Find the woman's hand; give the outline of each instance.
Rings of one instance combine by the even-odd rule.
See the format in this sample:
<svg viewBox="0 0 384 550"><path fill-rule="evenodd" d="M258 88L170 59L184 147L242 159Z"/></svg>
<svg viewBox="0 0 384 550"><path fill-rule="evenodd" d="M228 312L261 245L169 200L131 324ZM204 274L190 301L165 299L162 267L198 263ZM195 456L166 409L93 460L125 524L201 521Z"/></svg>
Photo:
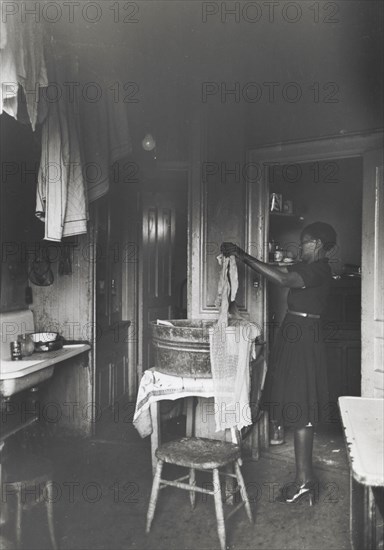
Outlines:
<svg viewBox="0 0 384 550"><path fill-rule="evenodd" d="M223 242L220 247L221 253L225 256L229 256L233 255L237 258L241 260L243 260L245 256L245 251L243 250L235 244L230 242Z"/></svg>

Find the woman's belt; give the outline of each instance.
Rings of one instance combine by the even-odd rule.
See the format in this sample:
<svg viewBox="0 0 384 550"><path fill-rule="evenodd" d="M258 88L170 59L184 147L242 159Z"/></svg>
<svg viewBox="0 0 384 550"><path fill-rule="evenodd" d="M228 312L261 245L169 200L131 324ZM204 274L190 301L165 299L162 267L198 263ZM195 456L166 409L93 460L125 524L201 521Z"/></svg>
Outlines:
<svg viewBox="0 0 384 550"><path fill-rule="evenodd" d="M319 319L320 317L320 315L313 314L301 312L291 311L293 310L287 310L288 313L299 316L309 318Z"/></svg>

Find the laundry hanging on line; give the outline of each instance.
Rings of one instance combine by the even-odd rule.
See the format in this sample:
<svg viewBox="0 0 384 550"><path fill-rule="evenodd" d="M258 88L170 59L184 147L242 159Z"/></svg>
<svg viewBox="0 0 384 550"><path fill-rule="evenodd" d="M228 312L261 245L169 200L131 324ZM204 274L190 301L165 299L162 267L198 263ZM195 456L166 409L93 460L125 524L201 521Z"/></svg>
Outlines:
<svg viewBox="0 0 384 550"><path fill-rule="evenodd" d="M64 237L87 233L88 205L80 147L78 120L78 111L76 101L67 101L67 97L63 96L50 103L48 115L43 125L42 134L42 149L36 196L36 216L45 223L45 240L60 241ZM67 75L65 61L50 68L50 78L54 77L56 82L63 83Z"/></svg>
<svg viewBox="0 0 384 550"><path fill-rule="evenodd" d="M22 17L19 9L9 14L4 8L4 0L0 0L0 10L2 15L0 22L0 114L4 112L18 120L20 107L26 111L33 130L35 130L38 120L43 120L46 115L46 105L41 96L42 89L48 86L47 69L44 54L44 34L43 23L36 20L32 17ZM24 101L26 105L19 105L20 101ZM19 93L22 86L23 94Z"/></svg>

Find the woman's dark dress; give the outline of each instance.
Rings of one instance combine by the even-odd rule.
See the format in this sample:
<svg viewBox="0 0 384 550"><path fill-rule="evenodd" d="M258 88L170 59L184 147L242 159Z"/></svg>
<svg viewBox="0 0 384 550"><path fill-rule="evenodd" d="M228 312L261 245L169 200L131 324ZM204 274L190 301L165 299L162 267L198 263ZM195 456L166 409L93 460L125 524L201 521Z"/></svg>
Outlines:
<svg viewBox="0 0 384 550"><path fill-rule="evenodd" d="M276 338L271 354L264 393L262 407L269 411L270 419L282 424L300 428L305 426L310 422L314 424L327 418L329 405L325 353L320 319L298 316L287 312ZM325 307L332 277L327 258L309 264L301 263L288 267L289 271L297 271L304 281L305 287L290 289L287 299L288 310L320 315Z"/></svg>

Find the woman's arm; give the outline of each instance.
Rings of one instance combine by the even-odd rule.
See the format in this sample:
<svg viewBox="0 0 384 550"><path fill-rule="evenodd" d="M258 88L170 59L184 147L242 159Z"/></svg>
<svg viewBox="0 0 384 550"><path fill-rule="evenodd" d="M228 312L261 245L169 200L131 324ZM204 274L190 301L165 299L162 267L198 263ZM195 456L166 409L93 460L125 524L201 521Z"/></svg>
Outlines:
<svg viewBox="0 0 384 550"><path fill-rule="evenodd" d="M290 272L284 267L272 266L258 260L244 251L236 245L232 243L223 243L221 246L221 250L224 255L233 255L237 258L245 263L248 267L264 276L272 282L280 286L291 288L303 288L305 284L301 276L296 272Z"/></svg>

